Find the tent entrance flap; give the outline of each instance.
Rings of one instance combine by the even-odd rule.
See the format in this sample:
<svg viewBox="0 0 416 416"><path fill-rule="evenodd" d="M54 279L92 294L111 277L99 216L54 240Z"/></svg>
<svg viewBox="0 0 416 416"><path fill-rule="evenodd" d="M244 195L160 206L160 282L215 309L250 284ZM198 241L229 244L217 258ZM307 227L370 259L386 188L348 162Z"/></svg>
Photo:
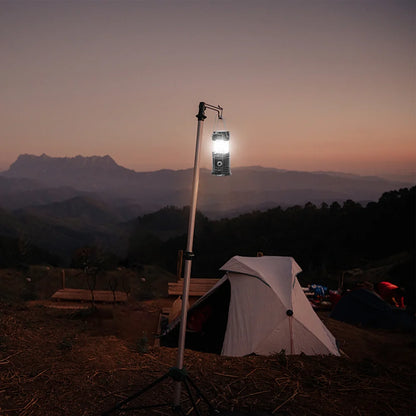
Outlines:
<svg viewBox="0 0 416 416"><path fill-rule="evenodd" d="M224 340L227 323L231 292L230 282L226 279L224 283L217 287L214 291L188 311L186 338L185 347L193 350L220 354ZM179 325L177 325L170 333L161 338L161 346L176 347L178 343Z"/></svg>

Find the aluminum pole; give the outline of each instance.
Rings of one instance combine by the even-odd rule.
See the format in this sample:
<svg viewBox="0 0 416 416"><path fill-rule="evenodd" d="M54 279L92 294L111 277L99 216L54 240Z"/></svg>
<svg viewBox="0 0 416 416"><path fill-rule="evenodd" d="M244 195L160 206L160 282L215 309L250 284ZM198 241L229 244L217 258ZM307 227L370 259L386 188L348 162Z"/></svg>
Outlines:
<svg viewBox="0 0 416 416"><path fill-rule="evenodd" d="M177 366L179 370L183 370L185 343L187 320L187 309L189 294L190 278L191 274L192 258L193 243L195 223L197 201L199 182L199 164L201 144L204 117L198 117L194 166L192 190L192 199L190 208L188 228L188 236L185 257L184 279L183 284L182 304L180 328L178 345ZM177 381L175 387L174 406L176 407L180 405L181 386L181 381Z"/></svg>

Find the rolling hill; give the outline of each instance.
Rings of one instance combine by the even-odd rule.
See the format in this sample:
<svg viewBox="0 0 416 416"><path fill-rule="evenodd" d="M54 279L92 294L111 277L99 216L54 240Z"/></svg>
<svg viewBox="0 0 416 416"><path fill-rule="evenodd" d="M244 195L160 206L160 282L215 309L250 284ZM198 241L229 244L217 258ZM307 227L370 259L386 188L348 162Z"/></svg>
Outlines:
<svg viewBox="0 0 416 416"><path fill-rule="evenodd" d="M189 204L191 195L192 169L178 170L162 170L151 172L137 172L120 166L109 156L62 158L24 154L19 156L7 171L0 173L0 207L7 209L16 209L36 205L42 205L66 200L79 196L86 196L103 201L132 217L152 212L170 205L181 207ZM338 202L350 199L355 201L364 202L377 200L382 193L410 185L404 182L390 181L376 177L370 177L330 172L301 172L259 167L248 167L233 168L233 175L221 178L212 176L208 170L201 169L198 208L209 217L229 216L260 209L266 209L279 205L285 207L311 202L315 204Z"/></svg>
<svg viewBox="0 0 416 416"><path fill-rule="evenodd" d="M20 155L7 171L0 173L0 235L26 247L32 245L58 256L62 259L63 264L69 264L72 255L79 247L92 246L124 256L132 238L136 238L143 247L152 247L146 239L151 235L160 242L186 233L188 213L183 207L189 205L191 193L192 170L163 170L152 172L136 172L118 165L110 156L98 157L55 158L47 156ZM299 172L259 167L233 168L233 175L225 178L213 177L208 170L201 169L198 209L204 216L199 215L199 221L229 217L254 211L262 211L279 206L285 208L310 202L318 206L324 202L328 204L350 200L360 202L377 201L384 192L408 186L406 183L389 181L375 177L363 177L355 175L319 172Z"/></svg>

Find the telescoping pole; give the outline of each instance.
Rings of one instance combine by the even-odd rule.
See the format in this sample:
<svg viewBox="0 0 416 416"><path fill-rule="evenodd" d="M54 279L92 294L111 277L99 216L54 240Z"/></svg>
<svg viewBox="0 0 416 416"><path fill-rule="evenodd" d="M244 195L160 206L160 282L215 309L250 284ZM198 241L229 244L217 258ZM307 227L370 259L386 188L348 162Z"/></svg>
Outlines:
<svg viewBox="0 0 416 416"><path fill-rule="evenodd" d="M193 243L195 223L197 201L199 182L199 165L201 144L201 140L203 129L203 123L206 117L205 114L205 103L201 102L199 105L199 111L197 115L198 121L196 139L196 143L194 165L192 191L192 197L189 216L188 229L188 233L186 251L184 256L185 258L184 279L183 284L182 303L180 328L178 344L177 367L181 371L183 368L186 330L187 322L187 307L189 295L189 291L191 271L193 252ZM181 382L177 381L175 386L174 407L180 406Z"/></svg>

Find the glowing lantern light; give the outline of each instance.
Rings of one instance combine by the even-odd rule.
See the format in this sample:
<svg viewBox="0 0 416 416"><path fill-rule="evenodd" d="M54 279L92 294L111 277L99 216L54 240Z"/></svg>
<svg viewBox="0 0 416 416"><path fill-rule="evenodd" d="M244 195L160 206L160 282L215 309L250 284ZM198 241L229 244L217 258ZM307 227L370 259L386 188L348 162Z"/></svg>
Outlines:
<svg viewBox="0 0 416 416"><path fill-rule="evenodd" d="M231 174L230 164L230 160L229 145L230 135L229 131L214 131L212 135L213 146L212 157L212 174L218 176L227 176Z"/></svg>

